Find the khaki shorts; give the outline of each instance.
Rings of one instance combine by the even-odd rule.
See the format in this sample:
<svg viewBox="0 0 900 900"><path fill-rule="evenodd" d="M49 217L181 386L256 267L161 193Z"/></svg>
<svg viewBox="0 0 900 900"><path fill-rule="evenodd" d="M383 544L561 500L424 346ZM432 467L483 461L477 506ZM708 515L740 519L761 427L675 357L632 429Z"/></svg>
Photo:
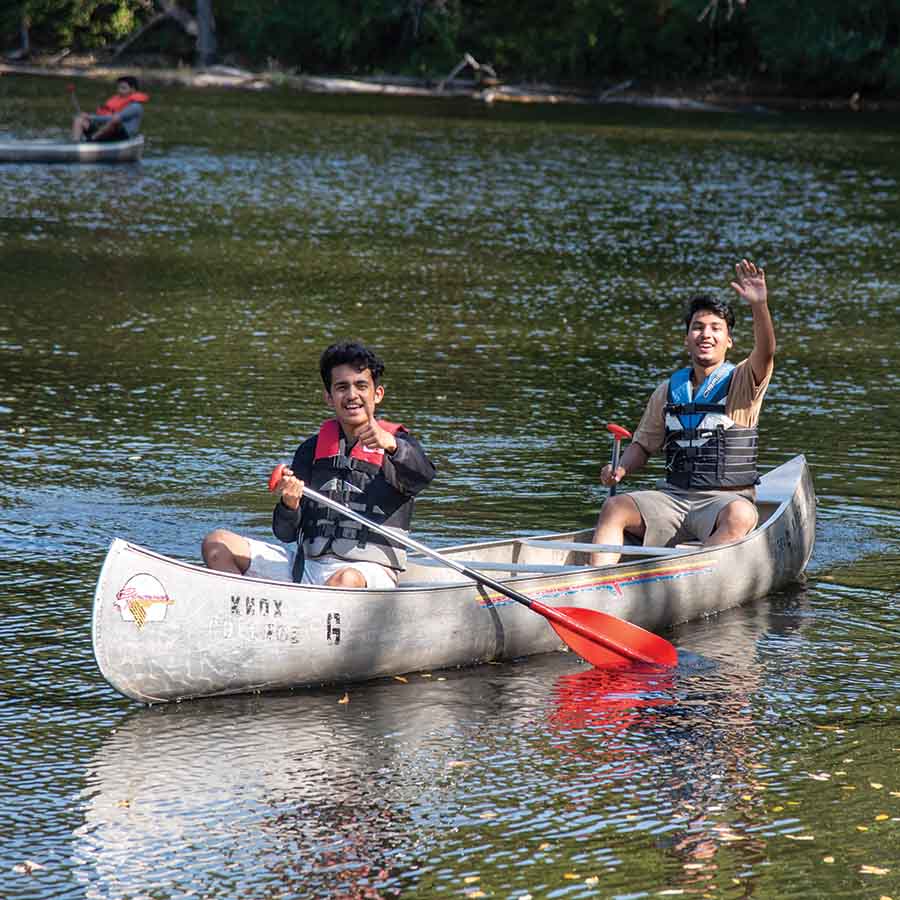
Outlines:
<svg viewBox="0 0 900 900"><path fill-rule="evenodd" d="M754 488L732 491L686 491L672 486L664 489L629 492L627 496L631 497L637 506L645 525L644 546L673 546L679 543L693 540L706 541L715 529L717 519L722 510L731 503L740 500L750 502L756 512Z"/></svg>
<svg viewBox="0 0 900 900"><path fill-rule="evenodd" d="M352 568L360 572L365 579L368 589L394 589L397 584L397 574L389 568L373 562L344 560L333 556L325 556L315 559L306 559L301 584L324 586L328 578L341 569ZM293 565L296 555L296 547L283 544L274 544L247 538L250 551L250 565L244 575L269 580L292 582Z"/></svg>

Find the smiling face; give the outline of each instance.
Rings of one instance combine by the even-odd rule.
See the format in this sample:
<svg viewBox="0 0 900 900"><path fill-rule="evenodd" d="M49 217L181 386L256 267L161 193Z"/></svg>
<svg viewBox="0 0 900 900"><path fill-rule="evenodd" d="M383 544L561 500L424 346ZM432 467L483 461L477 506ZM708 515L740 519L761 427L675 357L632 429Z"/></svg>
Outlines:
<svg viewBox="0 0 900 900"><path fill-rule="evenodd" d="M353 365L344 364L333 367L331 374L331 389L324 392L325 401L335 412L336 417L346 433L352 434L354 430L374 417L375 408L381 401L384 395L384 388L380 385L376 386L373 380L371 371L367 368L360 372Z"/></svg>
<svg viewBox="0 0 900 900"><path fill-rule="evenodd" d="M712 311L699 309L692 317L685 339L685 345L694 365L708 371L720 365L724 360L727 352L733 345L726 320Z"/></svg>

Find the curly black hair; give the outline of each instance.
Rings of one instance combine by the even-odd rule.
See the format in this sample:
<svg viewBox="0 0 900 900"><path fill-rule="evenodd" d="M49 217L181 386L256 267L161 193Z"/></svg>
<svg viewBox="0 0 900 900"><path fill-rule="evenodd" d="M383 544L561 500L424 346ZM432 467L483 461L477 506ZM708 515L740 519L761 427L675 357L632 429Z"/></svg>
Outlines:
<svg viewBox="0 0 900 900"><path fill-rule="evenodd" d="M695 314L701 311L709 311L725 320L728 328L729 335L731 335L735 322L734 313L729 303L708 295L695 295L685 305L683 319L687 333L690 329L690 325Z"/></svg>
<svg viewBox="0 0 900 900"><path fill-rule="evenodd" d="M373 382L377 387L384 372L385 367L381 360L374 352L358 341L345 341L332 344L322 353L320 360L320 373L326 390L330 392L332 381L332 370L336 367L342 365L350 365L360 372L370 369Z"/></svg>

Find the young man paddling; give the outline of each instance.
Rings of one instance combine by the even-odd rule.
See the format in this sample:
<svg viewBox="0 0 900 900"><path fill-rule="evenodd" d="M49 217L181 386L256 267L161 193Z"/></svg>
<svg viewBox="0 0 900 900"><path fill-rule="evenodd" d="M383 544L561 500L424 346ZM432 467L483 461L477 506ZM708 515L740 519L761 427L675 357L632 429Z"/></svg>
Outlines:
<svg viewBox="0 0 900 900"><path fill-rule="evenodd" d="M138 91L138 80L132 76L121 76L116 83L116 93L97 109L95 114L79 113L74 117L72 127L72 138L74 142L89 141L96 142L126 140L134 137L139 133L143 112L143 105L149 101L149 96Z"/></svg>
<svg viewBox="0 0 900 900"><path fill-rule="evenodd" d="M375 418L375 411L385 395L381 380L385 365L372 351L358 342L345 342L328 346L319 361L325 400L336 414L300 445L276 488L282 494L273 514L273 532L279 540L294 547L266 543L219 529L205 536L202 555L209 568L263 578L338 587L391 589L397 585L398 573L405 568L405 552L385 538L337 512L303 497L304 484L377 523L404 532L409 531L415 496L431 482L436 470L418 442L403 426Z"/></svg>
<svg viewBox="0 0 900 900"><path fill-rule="evenodd" d="M696 539L708 545L726 543L746 535L756 525L755 486L757 482L757 421L772 373L776 341L769 308L764 270L744 259L736 267L736 279L730 285L750 306L753 322L754 345L749 357L735 367L724 359L733 342L734 315L728 303L706 296L693 297L687 309L685 344L691 363L658 386L648 402L638 428L614 472L610 463L601 471L601 482L608 487L619 482L640 469L654 453L665 452L667 475L661 489L612 495L603 504L593 538L594 543L622 545L627 536L649 546L671 546L681 541ZM613 564L619 561L619 553L592 553L593 565Z"/></svg>

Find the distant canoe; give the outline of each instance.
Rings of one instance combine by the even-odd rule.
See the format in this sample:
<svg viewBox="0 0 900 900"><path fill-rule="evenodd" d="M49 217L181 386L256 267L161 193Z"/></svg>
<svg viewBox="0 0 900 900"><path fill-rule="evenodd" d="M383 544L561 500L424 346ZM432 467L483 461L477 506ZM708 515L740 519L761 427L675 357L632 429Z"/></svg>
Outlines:
<svg viewBox="0 0 900 900"><path fill-rule="evenodd" d="M96 142L63 142L51 140L0 140L0 162L12 163L19 162L53 163L104 163L133 162L141 159L144 146L144 137L139 135L134 138L122 141Z"/></svg>
<svg viewBox="0 0 900 900"><path fill-rule="evenodd" d="M316 587L230 575L169 558L116 538L111 545L96 586L93 614L93 649L100 671L110 684L126 696L151 703L199 697L355 681L512 658L561 649L561 642L543 617L425 557L411 554L397 589L387 591ZM496 540L442 549L442 554L489 573L520 592L553 606L580 606L606 612L656 632L745 603L788 585L802 574L814 546L816 502L811 478L805 459L800 455L764 475L758 489L759 527L737 542L716 546L685 545L672 548L629 547L619 565L589 566L591 531Z"/></svg>

